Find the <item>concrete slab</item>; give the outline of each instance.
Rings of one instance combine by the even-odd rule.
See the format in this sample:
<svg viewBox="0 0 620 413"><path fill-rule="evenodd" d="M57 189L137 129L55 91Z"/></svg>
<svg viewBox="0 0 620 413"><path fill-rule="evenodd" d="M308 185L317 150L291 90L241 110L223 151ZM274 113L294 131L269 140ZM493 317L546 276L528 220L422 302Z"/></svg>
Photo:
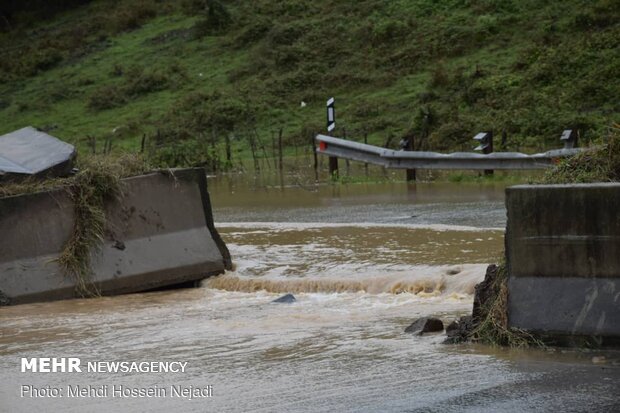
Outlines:
<svg viewBox="0 0 620 413"><path fill-rule="evenodd" d="M52 136L31 127L26 127L16 131L0 136L0 179L21 178L32 176L65 176L71 171L76 153L74 146L64 142Z"/></svg>
<svg viewBox="0 0 620 413"><path fill-rule="evenodd" d="M509 317L511 326L548 334L556 333L566 335L620 336L620 319L619 315L620 307L620 280L616 278L580 278L572 277L568 278L546 277L511 277L508 285L510 298L509 303Z"/></svg>
<svg viewBox="0 0 620 413"><path fill-rule="evenodd" d="M509 299L508 307L510 325L544 335L555 334L559 336L590 336L613 339L620 337L620 215L618 211L620 204L620 184L595 184L561 185L524 185L507 188L506 201L508 219L505 239L508 275Z"/></svg>
<svg viewBox="0 0 620 413"><path fill-rule="evenodd" d="M214 226L204 169L186 169L123 179L123 197L106 206L106 234L100 251L94 252L92 258L93 280L104 295L141 291L203 279L208 276L218 274L231 267L230 255ZM0 241L0 288L13 304L75 297L75 285L72 279L65 277L55 261L73 232L73 202L64 190L45 192L0 199L0 233L4 234Z"/></svg>

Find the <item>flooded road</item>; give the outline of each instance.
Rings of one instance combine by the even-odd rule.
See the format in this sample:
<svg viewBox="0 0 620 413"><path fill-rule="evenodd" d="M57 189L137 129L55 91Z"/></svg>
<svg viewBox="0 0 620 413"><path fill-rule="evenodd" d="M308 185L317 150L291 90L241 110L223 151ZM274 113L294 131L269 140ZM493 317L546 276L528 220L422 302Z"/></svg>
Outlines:
<svg viewBox="0 0 620 413"><path fill-rule="evenodd" d="M615 352L563 350L509 350L470 345L442 345L443 333L415 337L402 332L416 317L433 315L447 322L471 311L473 286L483 278L486 265L497 261L502 254L505 219L502 185L448 184L367 184L309 187L271 187L225 178L209 181L215 221L232 254L236 270L204 281L200 288L0 308L0 411L96 411L223 411L454 412L543 411L605 412L620 411L620 356ZM78 357L86 361L187 361L184 373L20 373L21 357ZM66 387L81 384L95 387L164 388L170 393L170 386L201 388L212 385L212 397L90 397L22 398L21 385ZM293 293L298 300L290 305L270 302L285 293Z"/></svg>

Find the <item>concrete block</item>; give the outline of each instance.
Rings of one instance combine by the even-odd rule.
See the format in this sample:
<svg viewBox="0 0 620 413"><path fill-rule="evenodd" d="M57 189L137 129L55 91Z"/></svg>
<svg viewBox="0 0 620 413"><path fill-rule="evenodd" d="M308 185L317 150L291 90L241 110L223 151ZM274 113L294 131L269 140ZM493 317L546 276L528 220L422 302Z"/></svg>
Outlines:
<svg viewBox="0 0 620 413"><path fill-rule="evenodd" d="M7 179L15 180L33 176L40 177L65 176L71 171L76 154L75 147L32 127L26 127L10 133L0 136L0 181Z"/></svg>
<svg viewBox="0 0 620 413"><path fill-rule="evenodd" d="M620 337L620 221L618 211L620 204L620 184L578 184L574 185L526 185L507 188L506 201L508 219L505 241L509 284L509 322L511 326L545 334Z"/></svg>
<svg viewBox="0 0 620 413"><path fill-rule="evenodd" d="M590 277L620 277L620 184L579 184L577 185L527 185L510 187L506 191L506 202L508 218L506 237L507 256L510 265L514 263L509 269L511 276Z"/></svg>
<svg viewBox="0 0 620 413"><path fill-rule="evenodd" d="M93 279L103 295L141 291L199 280L211 275L218 274L231 267L230 254L214 227L204 169L186 169L169 172L159 172L123 180L123 195L106 206L106 229L105 238L100 250L93 253L92 260ZM75 297L74 281L64 276L55 261L72 233L74 222L73 203L64 189L0 199L0 231L3 235L0 241L0 289L14 304Z"/></svg>
<svg viewBox="0 0 620 413"><path fill-rule="evenodd" d="M620 336L619 298L620 294L620 285L617 278L580 278L572 277L568 278L550 277L511 277L508 284L509 292L509 320L511 326L542 333L566 335Z"/></svg>

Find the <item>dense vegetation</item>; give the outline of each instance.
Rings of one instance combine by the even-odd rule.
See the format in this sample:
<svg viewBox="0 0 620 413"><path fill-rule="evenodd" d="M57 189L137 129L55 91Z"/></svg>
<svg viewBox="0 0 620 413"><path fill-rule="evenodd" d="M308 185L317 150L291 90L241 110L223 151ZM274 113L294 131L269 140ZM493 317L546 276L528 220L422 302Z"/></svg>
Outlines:
<svg viewBox="0 0 620 413"><path fill-rule="evenodd" d="M539 183L554 184L581 183L602 182L620 182L620 124L615 124L610 127L607 137L602 144L590 150L582 152L575 156L563 159L560 163L545 173Z"/></svg>
<svg viewBox="0 0 620 413"><path fill-rule="evenodd" d="M533 151L557 146L561 130L570 127L581 130L581 143L600 138L613 122L620 122L620 0L442 0L363 0L352 2L329 0L259 0L253 1L173 0L71 0L55 2L31 0L22 2L8 1L0 10L0 134L31 124L90 151L138 151L144 143L155 165L202 164L214 169L228 167L225 142L232 142L232 160L253 152L263 157L270 149L281 127L288 152L295 146L309 148L312 135L324 128L324 102L330 96L337 97L338 133L360 141L366 133L371 143L394 145L403 134L416 136L416 149L471 150L471 136L488 128L505 137L504 149Z"/></svg>

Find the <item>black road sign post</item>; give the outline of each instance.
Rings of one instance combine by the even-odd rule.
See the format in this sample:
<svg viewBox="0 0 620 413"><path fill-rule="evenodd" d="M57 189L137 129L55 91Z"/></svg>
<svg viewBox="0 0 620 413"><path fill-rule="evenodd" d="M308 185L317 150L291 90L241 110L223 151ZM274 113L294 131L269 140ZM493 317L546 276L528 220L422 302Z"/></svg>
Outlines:
<svg viewBox="0 0 620 413"><path fill-rule="evenodd" d="M332 132L335 128L335 99L332 97L327 100L326 106L327 124L327 131ZM337 178L339 174L338 169L338 158L329 156L329 171L330 177L334 177Z"/></svg>

